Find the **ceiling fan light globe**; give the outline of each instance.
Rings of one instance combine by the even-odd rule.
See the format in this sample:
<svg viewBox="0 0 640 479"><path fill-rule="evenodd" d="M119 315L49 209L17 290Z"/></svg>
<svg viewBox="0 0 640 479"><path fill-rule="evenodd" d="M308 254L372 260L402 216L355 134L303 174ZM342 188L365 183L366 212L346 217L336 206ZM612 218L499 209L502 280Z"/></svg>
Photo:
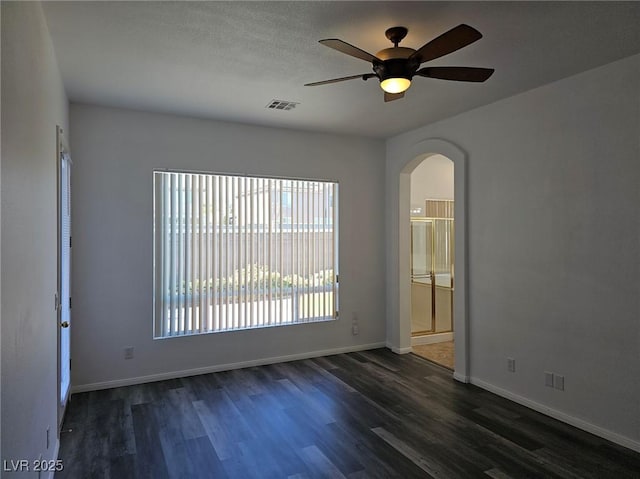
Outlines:
<svg viewBox="0 0 640 479"><path fill-rule="evenodd" d="M411 84L411 80L404 78L397 77L395 78L388 78L382 81L381 81L380 85L383 90L388 93L394 94L401 93L405 91L409 88Z"/></svg>

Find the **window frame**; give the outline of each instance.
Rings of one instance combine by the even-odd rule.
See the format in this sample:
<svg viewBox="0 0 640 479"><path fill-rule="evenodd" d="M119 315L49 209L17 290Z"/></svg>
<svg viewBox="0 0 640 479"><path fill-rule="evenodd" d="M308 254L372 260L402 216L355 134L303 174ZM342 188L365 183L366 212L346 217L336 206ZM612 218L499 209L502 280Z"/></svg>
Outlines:
<svg viewBox="0 0 640 479"><path fill-rule="evenodd" d="M165 339L253 329L260 329L268 327L289 326L337 320L339 316L339 211L339 182L335 180L312 178L314 179L230 173L207 172L179 169L154 169L152 173L153 183L152 187L153 195L152 233L153 239L152 257L153 283L153 339ZM223 178L227 188L229 179L234 186L230 192L225 190L226 200L217 202L216 194L221 195L223 194L214 190L212 196L213 201L206 204L198 203L207 213L198 212L199 217L204 214L213 216L212 223L207 223L206 229L211 232L211 240L216 244L217 251L212 251L213 256L209 259L210 265L205 265L204 270L214 273L206 276L207 288L212 284L216 285L210 299L217 299L205 307L214 309L213 314L222 309L222 286L223 282L228 285L231 277L229 274L231 270L225 268L225 275L216 277L213 265L215 255L219 253L218 260L227 263L231 253L231 261L238 264L238 268L234 270L234 275L241 271L249 270L249 275L252 279L255 273L252 271L253 263L246 263L248 253L245 248L245 257L241 259L239 251L224 251L224 255L219 254L224 248L220 248L220 240L223 228L225 237L228 239L230 228L233 236L233 247L240 247L242 240L251 239L252 245L249 250L253 251L253 243L262 233L263 241L267 227L269 232L269 261L271 261L271 242L274 233L278 237L282 249L283 237L288 232L290 247L293 251L294 234L295 235L296 249L300 249L300 236L304 242L305 235L308 240L304 247L303 253L308 257L308 247L315 244L318 228L322 226L323 240L324 244L331 244L331 253L323 257L325 261L330 257L330 262L324 264L333 267L318 271L308 269L309 276L302 281L312 285L306 287L306 314L300 312L294 299L299 297L304 287L297 286L296 279L292 279L290 289L286 292L281 279L280 289L276 291L281 299L287 292L291 295L291 315L290 319L272 321L273 313L272 294L274 290L271 279L268 280L268 286L263 286L262 295L263 302L266 302L268 292L267 315L269 320L267 325L263 317L259 319L258 323L253 320L251 324L246 324L247 303L251 303L249 317L253 318L253 311L255 307L253 297L254 282L250 283L251 293L247 295L247 288L243 287L243 291L233 290L231 294L237 294L235 301L238 306L232 310L239 310L242 304L244 308L245 319L242 325L221 327L216 318L216 327L201 327L204 321L202 317L198 317L199 328L195 328L194 313L191 313L191 327L187 327L187 289L188 279L192 280L191 284L197 285L199 278L193 275L187 278L185 273L183 284L184 290L178 289L174 296L185 296L183 302L177 301L177 308L173 309L174 303L172 302L166 315L166 304L159 300L158 296L162 296L166 283L162 272L167 269L161 249L163 238L167 233L166 229L159 228L160 222L166 218L166 214L159 220L157 210L159 205L166 203L166 197L167 191L158 189L158 175L174 175L188 177L195 183L194 177L212 178L215 185L222 185ZM240 191L239 181L246 187L247 182L252 185L262 182L263 188L266 181L271 189L272 182L279 185L275 193L279 195L279 201L274 202L273 190L269 189L267 202L262 202L257 211L269 209L269 223L259 223L254 219L255 211L249 213L251 221L246 222L247 218L240 215L234 208L239 207L241 201L237 199L242 195L246 196L254 195L253 189ZM169 220L174 226L176 219L179 224L177 228L181 232L177 234L186 241L188 236L192 235L191 240L201 244L203 232L201 223L197 235L197 240L193 240L194 232L187 233L190 227L188 223L188 215L179 216L183 213L182 209L176 217ZM317 192L316 187L320 185L324 185L326 197L323 204L313 204L313 210L306 223L298 220L304 219L304 214L297 211L298 217L294 218L294 210L300 209L300 205L304 204L306 198L307 214L312 202L311 196ZM288 199L289 213L285 220L281 214L278 222L271 219L271 212L276 204L282 208L285 194ZM174 322L176 318L168 319L164 316L170 316L170 311L175 311L178 318L177 324L183 324L184 326L172 328L165 326L165 321ZM315 302L314 302L318 291L324 293L324 299L318 303L324 303L322 310L325 314L312 314L319 309ZM328 213L323 214L324 219L330 218L329 222L325 221L321 224L317 224L315 216L317 212L316 207L321 208ZM300 271L300 264L295 264L291 258L291 277L295 278ZM259 195L266 192L257 191L255 195L257 199L252 196L250 201L253 208L260 200ZM296 194L301 196L301 190L307 196L294 197L293 184L300 188L300 184L304 185L303 190L298 189ZM221 214L223 210L232 212L233 221L229 221L229 212L224 217L229 222L224 222ZM198 293L191 293L191 304L196 305L195 295L202 295L202 286ZM228 307L229 286L225 286L225 294L227 298L225 315L229 312ZM199 192L190 194L202 196L204 187L199 187ZM280 298L280 315L284 312L283 302ZM272 276L271 263L269 263L268 273L270 279ZM186 196L187 182L184 182L185 192L176 194ZM185 315L184 324L180 321L180 314ZM203 298L198 296L197 302L201 305ZM266 246L258 244L255 248L266 248ZM326 294L330 295L328 309ZM179 184L176 191L180 190L183 184ZM174 190L170 190L169 195L174 195ZM185 251L176 254L188 255ZM320 281L324 282L319 288L318 284ZM284 190L283 185L287 185L288 189ZM330 235L329 240L323 235ZM282 277L282 272L275 271ZM280 257L284 250L280 249ZM201 272L203 266L198 265ZM250 234L245 231L250 228ZM326 278L332 277L331 282ZM313 233L314 240L310 240ZM209 213L210 208L214 213ZM330 289L325 286L330 284ZM236 236L242 239L236 240ZM185 264L189 260L185 258ZM175 281L171 283L175 287ZM170 297L172 293L166 293ZM313 187L313 192L309 193ZM331 271L331 275L326 274Z"/></svg>

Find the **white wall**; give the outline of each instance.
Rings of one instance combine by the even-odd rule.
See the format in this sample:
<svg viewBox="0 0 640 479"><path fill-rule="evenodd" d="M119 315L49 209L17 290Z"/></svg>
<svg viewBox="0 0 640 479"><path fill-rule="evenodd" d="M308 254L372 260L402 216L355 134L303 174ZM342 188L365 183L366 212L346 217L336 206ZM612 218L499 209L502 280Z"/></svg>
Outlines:
<svg viewBox="0 0 640 479"><path fill-rule="evenodd" d="M72 380L76 390L121 383L155 375L283 357L344 348L360 348L385 342L385 291L384 208L384 142L368 139L308 133L72 104L71 109L73 168L73 314L72 347L73 363ZM158 340L152 340L152 172L154 167L273 176L334 179L340 181L340 321ZM356 311L360 322L358 337L351 334L351 318ZM123 347L135 347L135 359L123 360Z"/></svg>
<svg viewBox="0 0 640 479"><path fill-rule="evenodd" d="M1 238L2 256L2 459L37 459L41 453L44 459L55 459L57 420L57 371L56 367L57 331L54 297L56 284L56 123L67 129L67 102L40 4L31 2L2 2L2 139ZM51 427L51 446L46 450L46 430Z"/></svg>
<svg viewBox="0 0 640 479"><path fill-rule="evenodd" d="M400 342L401 321L399 299L397 265L407 233L398 228L399 178L402 168L413 159L415 145L429 138L440 138L455 144L467 153L467 198L469 273L470 371L473 382L520 400L632 447L640 449L640 253L640 141L640 56L634 56L602 67L392 138L387 145L388 335L391 341ZM544 387L544 370L565 375L565 392ZM506 357L516 358L517 373L507 373Z"/></svg>
<svg viewBox="0 0 640 479"><path fill-rule="evenodd" d="M420 207L424 211L426 199L443 199L454 200L454 166L452 161L441 154L430 156L424 160L415 168L411 174L411 208Z"/></svg>

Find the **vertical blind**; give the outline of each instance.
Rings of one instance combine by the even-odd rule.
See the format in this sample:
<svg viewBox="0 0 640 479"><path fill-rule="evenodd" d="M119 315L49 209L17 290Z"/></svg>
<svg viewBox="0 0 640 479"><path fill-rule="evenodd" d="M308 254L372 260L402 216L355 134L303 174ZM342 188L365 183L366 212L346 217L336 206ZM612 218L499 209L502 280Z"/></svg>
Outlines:
<svg viewBox="0 0 640 479"><path fill-rule="evenodd" d="M154 337L159 338L328 320L337 317L337 204L338 186L336 182L280 179L177 172L155 171L154 176Z"/></svg>

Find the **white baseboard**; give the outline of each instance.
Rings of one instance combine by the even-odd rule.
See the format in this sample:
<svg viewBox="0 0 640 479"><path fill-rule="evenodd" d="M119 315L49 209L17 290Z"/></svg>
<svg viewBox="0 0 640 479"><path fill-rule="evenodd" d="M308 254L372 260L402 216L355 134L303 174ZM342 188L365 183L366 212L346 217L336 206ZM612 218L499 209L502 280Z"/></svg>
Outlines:
<svg viewBox="0 0 640 479"><path fill-rule="evenodd" d="M411 347L399 348L387 343L386 346L389 349L393 352L397 354L405 354L413 352Z"/></svg>
<svg viewBox="0 0 640 479"><path fill-rule="evenodd" d="M251 367L284 362L358 351L380 348L387 345L383 342L375 343L301 353L290 355L258 359L233 363L229 363L185 370L162 373L144 376L78 385L72 387L71 392L75 393L120 387L191 376L210 373Z"/></svg>
<svg viewBox="0 0 640 479"><path fill-rule="evenodd" d="M640 453L640 442L634 440L588 422L549 407L491 384L479 379L471 377L470 382L474 385L510 400L558 420L608 440L617 444Z"/></svg>
<svg viewBox="0 0 640 479"><path fill-rule="evenodd" d="M412 346L419 345L429 344L433 344L441 342L450 341L454 340L454 332L448 332L446 333L439 333L419 336L415 336L411 338L411 342Z"/></svg>
<svg viewBox="0 0 640 479"><path fill-rule="evenodd" d="M469 383L470 381L470 377L467 375L463 375L456 372L453 373L453 378L457 381L461 382L462 383Z"/></svg>

